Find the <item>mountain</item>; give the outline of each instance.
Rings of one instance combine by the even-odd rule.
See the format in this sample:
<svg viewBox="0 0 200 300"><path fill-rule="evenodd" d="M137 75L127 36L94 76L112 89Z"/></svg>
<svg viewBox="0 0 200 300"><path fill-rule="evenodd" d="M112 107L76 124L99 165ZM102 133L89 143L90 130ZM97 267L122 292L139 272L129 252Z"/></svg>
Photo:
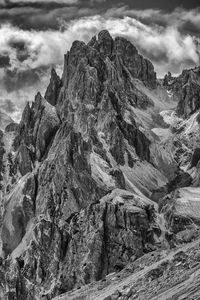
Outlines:
<svg viewBox="0 0 200 300"><path fill-rule="evenodd" d="M199 272L199 235L200 213L199 207L200 185L199 106L198 69L185 71L175 79L169 73L163 81L157 79L152 63L140 55L135 47L127 40L121 37L112 38L108 31L103 30L87 44L79 41L74 42L70 50L65 56L63 73L61 79L53 68L50 80L44 98L39 92L32 103L26 103L19 126L12 125L2 134L1 179L0 256L0 299L32 300L37 299L107 299L178 299L179 295L185 295L186 299L193 299L200 294L198 280ZM196 274L198 279L192 280Z"/></svg>
<svg viewBox="0 0 200 300"><path fill-rule="evenodd" d="M173 96L177 98L179 102L178 101L177 111L178 115L182 116L187 117L198 110L200 107L199 101L200 89L200 67L196 67L196 68L189 70L184 70L181 75L176 78L173 78L170 73L164 77L164 84L168 89L169 93L172 92Z"/></svg>

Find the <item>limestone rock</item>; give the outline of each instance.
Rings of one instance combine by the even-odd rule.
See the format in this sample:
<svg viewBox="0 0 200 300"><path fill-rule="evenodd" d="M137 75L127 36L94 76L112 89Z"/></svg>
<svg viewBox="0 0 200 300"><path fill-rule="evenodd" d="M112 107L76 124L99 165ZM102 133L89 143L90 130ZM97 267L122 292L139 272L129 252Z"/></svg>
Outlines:
<svg viewBox="0 0 200 300"><path fill-rule="evenodd" d="M52 68L51 73L51 77L49 85L46 91L44 99L45 98L51 105L55 106L56 105L60 90L61 86L62 86L62 82L58 75L57 74L54 68Z"/></svg>
<svg viewBox="0 0 200 300"><path fill-rule="evenodd" d="M172 77L170 73L166 75L164 80L164 84L173 95L174 99L178 102L177 108L177 112L179 116L183 116L185 118L189 117L192 113L196 112L200 107L200 103L199 99L200 95L200 80L199 82L200 74L200 68L196 66L196 68L188 70L184 70L181 75L176 78L177 77Z"/></svg>
<svg viewBox="0 0 200 300"><path fill-rule="evenodd" d="M18 166L19 170L19 171L21 174L23 176L32 171L32 162L31 160L30 153L26 145L25 145L23 141L22 142L18 150L18 152L16 158L16 162Z"/></svg>
<svg viewBox="0 0 200 300"><path fill-rule="evenodd" d="M0 129L0 181L2 180L3 176L2 177L4 169L3 161L3 157L5 152L3 139L3 135L4 135L2 131ZM0 184L0 189L1 191L2 187Z"/></svg>
<svg viewBox="0 0 200 300"><path fill-rule="evenodd" d="M5 211L3 215L3 220L1 229L2 249L5 255L6 256L12 252L20 243L22 239L25 234L28 223L33 217L35 212L35 195L36 189L35 178L33 174L28 174L23 177L17 184L13 191L8 195Z"/></svg>
<svg viewBox="0 0 200 300"><path fill-rule="evenodd" d="M190 187L185 187L177 189L171 193L160 200L160 209L165 215L169 230L175 234L185 230L191 226L195 224L199 227L200 221L199 207L200 205L199 197L200 193L200 188Z"/></svg>
<svg viewBox="0 0 200 300"><path fill-rule="evenodd" d="M55 109L53 106L46 102L46 100L42 98L42 96L38 93L35 98L35 102L33 102L31 108L28 102L23 113L21 122L20 122L18 130L18 134L14 141L14 146L16 150L19 149L21 143L23 142L26 146L34 163L35 159L41 160L47 150L50 143L52 139L59 127L60 122Z"/></svg>
<svg viewBox="0 0 200 300"><path fill-rule="evenodd" d="M174 161L168 147L156 140L148 118L143 127L142 122L149 112L153 113L158 109L154 107L158 84L152 64L140 55L132 43L121 37L112 38L108 31L102 31L87 44L76 40L65 57L62 79L52 70L51 79L44 99L39 92L32 104L27 103L12 146L11 140L4 138L7 145L6 154L2 156L6 167L6 173L3 177L4 191L1 203L2 208L0 221L2 248L5 254L2 258L5 271L2 279L5 295L9 298L29 300L40 299L50 300L55 296L98 280L104 280L108 274L121 271L130 263L147 253L162 247L165 241L165 233L163 228L168 219L167 213L158 218L157 205L150 198L155 188L165 188L169 180L166 173L174 174L171 166ZM8 174L7 159L8 152L12 158L9 163L15 180ZM132 290L125 293L116 294L112 297L123 295L132 295Z"/></svg>
<svg viewBox="0 0 200 300"><path fill-rule="evenodd" d="M43 283L43 285L52 289L43 289L42 295L51 298L60 293L103 278L109 273L123 269L132 257L139 257L144 253L146 244L153 242L153 232L149 231L150 221L147 212L147 207L141 208L134 206L134 201L129 200L129 205L126 205L126 201L124 198L124 205L119 203L108 203L104 201L102 203L90 205L88 208L70 216L60 227L52 222L42 219L35 227L33 233L34 237L27 250L23 251L18 260L25 262L20 266L20 271L22 275L21 280L24 286L22 293L26 295L29 293L35 296L34 291L34 281L38 284ZM25 282L30 282L27 288ZM10 271L12 273L12 266Z"/></svg>

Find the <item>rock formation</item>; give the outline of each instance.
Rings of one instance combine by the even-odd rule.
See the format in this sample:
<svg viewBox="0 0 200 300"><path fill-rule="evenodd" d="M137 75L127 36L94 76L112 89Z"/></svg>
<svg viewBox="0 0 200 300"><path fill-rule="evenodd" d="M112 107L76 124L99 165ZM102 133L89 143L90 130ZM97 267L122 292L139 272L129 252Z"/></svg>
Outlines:
<svg viewBox="0 0 200 300"><path fill-rule="evenodd" d="M128 268L132 265L132 272L137 272L141 266L153 264L154 268L145 274L146 282L157 283L157 279L167 273L167 262L155 267L154 260L159 260L163 249L168 249L197 238L200 215L193 211L198 208L198 201L194 195L198 194L199 175L198 114L197 90L185 97L181 88L187 77L188 86L193 90L193 82L197 81L198 73L189 79L184 73L178 78L166 76L162 86L156 78L153 65L139 54L136 48L127 40L121 37L112 38L108 31L103 30L87 44L76 40L65 56L63 73L61 79L52 68L50 82L44 98L38 92L33 103L25 106L20 124L9 124L1 135L0 161L1 171L0 259L0 299L34 300L39 299L83 299L79 293L86 284L89 295L91 286L110 285L112 276L116 276L115 281L122 276L128 277ZM100 299L138 299L133 295L147 297L149 286L139 294L134 292L134 283L130 283L125 292L114 288ZM184 200L188 192L193 194L194 199L186 204ZM194 118L195 126L189 128L189 121L183 118L189 117ZM184 234L185 229L194 234L187 240ZM177 102L178 98L177 114L172 110ZM195 135L191 143L188 132ZM92 291L90 299L96 299ZM75 298L70 298L73 293L75 289ZM183 144L177 143L181 137Z"/></svg>
<svg viewBox="0 0 200 300"><path fill-rule="evenodd" d="M45 98L50 104L54 106L56 105L60 90L61 86L62 86L62 82L58 75L57 74L54 68L52 68L51 73L51 77L50 82L45 94Z"/></svg>
<svg viewBox="0 0 200 300"><path fill-rule="evenodd" d="M199 82L200 74L200 68L196 66L196 68L189 70L184 70L181 75L176 78L175 77L173 78L170 73L166 75L164 81L164 85L173 93L173 97L175 97L177 101L178 99L177 111L178 115L186 117L190 116L193 113L200 109L200 103L199 99L200 95L200 80Z"/></svg>

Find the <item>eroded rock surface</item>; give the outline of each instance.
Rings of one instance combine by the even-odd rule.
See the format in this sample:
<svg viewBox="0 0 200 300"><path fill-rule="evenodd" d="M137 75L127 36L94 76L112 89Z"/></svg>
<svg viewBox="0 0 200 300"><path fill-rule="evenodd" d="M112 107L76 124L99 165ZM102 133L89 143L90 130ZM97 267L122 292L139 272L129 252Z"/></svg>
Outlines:
<svg viewBox="0 0 200 300"><path fill-rule="evenodd" d="M200 94L200 68L196 66L196 68L189 70L184 70L180 76L176 77L172 77L170 73L166 75L164 80L164 84L173 95L178 101L177 111L178 115L186 117L190 116L193 113L200 109L200 100L199 102Z"/></svg>
<svg viewBox="0 0 200 300"><path fill-rule="evenodd" d="M56 105L60 90L61 86L62 86L62 82L58 75L57 74L54 68L52 68L51 73L51 77L50 82L45 94L45 98L50 104L54 106Z"/></svg>
<svg viewBox="0 0 200 300"><path fill-rule="evenodd" d="M184 209L183 203L176 196L176 190L198 182L199 154L196 136L198 131L196 125L194 142L182 153L191 152L183 158L179 155L182 145L176 146L179 136L184 140L184 145L189 144L187 121L177 116L178 121L172 125L167 123L173 117L167 113L161 114L164 109L174 107L175 100L170 99L168 82L176 80L169 75L165 78L164 87L157 81L153 66L147 59L143 58L129 41L121 37L112 38L108 31L102 31L87 44L76 40L65 57L63 76L59 78L54 69L44 99L38 92L32 104L27 103L19 126L10 125L2 135L2 165L4 169L1 182L2 190L0 227L1 231L0 294L8 300L15 299L23 300L50 299L56 296L95 282L106 281L108 274L124 272L129 263L135 263L134 268L138 268L137 262L147 264L149 260L137 260L146 254L151 261L151 254L168 249L195 238L198 233L196 229L190 240L179 236L185 229L183 222L179 227L175 225L176 215L180 216ZM145 278L156 281L165 274L167 264L155 267ZM124 295L132 299L132 290L124 294L119 290L101 299L117 299ZM188 201L188 219L198 206L197 201L192 209ZM193 171L180 171L183 166L190 167ZM146 296L145 291L139 290L137 296ZM195 227L200 225L195 220ZM167 138L163 135L167 132Z"/></svg>
<svg viewBox="0 0 200 300"><path fill-rule="evenodd" d="M30 108L30 104L28 102L24 110L20 124L19 123L18 133L14 141L14 146L17 151L18 148L20 153L20 145L24 144L31 158L32 162L36 159L41 160L48 148L55 134L59 127L60 123L59 119L56 112L55 108L45 101L45 99L38 93L35 98L35 99ZM22 147L23 149L25 152L25 148ZM23 151L22 151L21 155L23 155Z"/></svg>
<svg viewBox="0 0 200 300"><path fill-rule="evenodd" d="M42 295L51 298L57 294L73 289L105 277L109 273L123 269L130 260L134 260L145 252L150 250L148 248L153 241L153 233L149 230L152 220L149 218L147 210L136 207L130 201L129 205L104 201L103 203L90 205L86 210L73 214L64 222L56 224L54 222L43 219L38 222L33 229L33 240L27 247L26 251L21 254L18 259L22 264L20 268L22 286L25 286L18 292L25 298L29 296L35 297L35 286L39 286L43 293ZM14 275L16 279L12 284L12 288L16 289L17 279L17 274ZM13 268L11 267L6 275L9 277L13 274Z"/></svg>

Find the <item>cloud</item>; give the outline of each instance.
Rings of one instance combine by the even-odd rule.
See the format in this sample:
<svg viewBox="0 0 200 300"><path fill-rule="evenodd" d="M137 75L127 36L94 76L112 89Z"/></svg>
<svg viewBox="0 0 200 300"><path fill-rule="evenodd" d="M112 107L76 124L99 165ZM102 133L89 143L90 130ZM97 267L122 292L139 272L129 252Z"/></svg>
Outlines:
<svg viewBox="0 0 200 300"><path fill-rule="evenodd" d="M12 70L6 69L4 73L3 80L4 87L8 93L19 90L24 89L26 89L28 87L32 87L36 85L36 84L40 82L42 76L44 76L43 70L38 68L39 69L31 69L23 70L19 70L15 68L16 69Z"/></svg>
<svg viewBox="0 0 200 300"><path fill-rule="evenodd" d="M200 8L190 9L192 10L186 10L182 8L178 7L174 11L170 12L165 12L159 9L147 9L141 10L131 9L127 6L120 6L122 7L108 9L106 12L106 17L115 17L122 18L126 16L135 18L145 24L150 25L155 24L167 27L172 26L177 28L181 31L185 33L191 33L190 28L192 28L192 33L198 34L200 27Z"/></svg>
<svg viewBox="0 0 200 300"><path fill-rule="evenodd" d="M0 99L0 108L1 112L2 110L6 113L10 114L15 113L17 109L15 104L11 101L13 100L7 99Z"/></svg>
<svg viewBox="0 0 200 300"><path fill-rule="evenodd" d="M5 68L10 66L10 59L8 55L6 55L2 54L1 56L0 54L0 68Z"/></svg>
<svg viewBox="0 0 200 300"><path fill-rule="evenodd" d="M43 8L39 7L31 7L14 7L10 9L0 9L0 24L11 24L25 30L38 30L36 31L45 30L59 30L61 21L68 21L86 16L91 16L96 14L100 11L96 9L98 8L90 7L87 8L74 6L62 7L57 7L53 9L47 6Z"/></svg>
<svg viewBox="0 0 200 300"><path fill-rule="evenodd" d="M174 74L178 74L185 68L190 68L199 64L200 41L195 33L198 28L200 29L200 18L196 10L188 11L178 9L170 14L165 13L159 10L128 10L125 6L114 9L110 9L100 14L98 9L94 8L79 8L74 6L50 10L48 14L42 16L42 10L35 8L20 8L26 11L26 21L29 25L23 27L15 26L11 24L2 24L0 27L0 99L10 99L15 105L16 110L11 116L18 121L22 108L27 100L32 101L37 91L44 93L49 81L50 71L50 66L56 66L61 72L64 54L70 49L71 45L74 40L82 40L87 42L102 29L108 29L114 37L119 35L128 39L138 48L139 52L152 61L154 65L159 77L170 71ZM15 16L24 17L19 8L15 8ZM49 27L50 20L54 20L53 26ZM13 7L9 12L13 15ZM35 24L40 24L34 29L30 29L37 25ZM58 22L61 27L57 29ZM28 12L31 15L27 18Z"/></svg>
<svg viewBox="0 0 200 300"><path fill-rule="evenodd" d="M193 21L196 27L200 24L200 18L195 10L183 14L183 10L175 10L170 16L157 10L146 10L142 11L130 10L128 15L126 6L117 9L107 10L105 14L101 15L97 14L93 16L82 17L85 13L87 16L88 10L80 10L78 18L60 22L62 25L62 30L30 30L20 29L16 26L8 25L3 24L0 28L0 56L6 52L10 59L10 63L13 69L16 68L20 70L34 70L41 67L47 67L53 65L62 65L64 55L75 39L83 40L88 42L90 38L100 30L105 28L109 30L113 36L121 35L131 40L143 55L152 60L155 65L157 71L160 77L169 70L174 73L180 73L181 69L199 64L199 57L198 48L195 37L188 33L183 31L183 26L187 24L186 21ZM70 14L74 15L76 9L71 8ZM151 23L146 21L151 19ZM167 20L171 18L171 21Z"/></svg>
<svg viewBox="0 0 200 300"><path fill-rule="evenodd" d="M178 28L173 26L163 26L155 24L145 24L133 17L125 17L121 18L117 17L98 16L94 16L89 18L83 18L75 21L71 21L67 26L66 35L72 35L76 38L82 36L85 41L88 41L88 37L96 34L99 30L107 28L113 36L121 35L132 41L134 44L144 56L152 60L156 68L158 75L162 76L169 70L173 73L178 74L182 69L199 64L199 55L195 40L191 35L180 32Z"/></svg>
<svg viewBox="0 0 200 300"><path fill-rule="evenodd" d="M10 71L12 70L6 70L0 73L0 111L4 110L3 111L11 116L11 118L17 122L19 122L21 117L21 113L27 101L33 101L35 95L39 90L43 95L49 82L50 67L49 69L43 70L42 69L21 71L16 70Z"/></svg>
<svg viewBox="0 0 200 300"><path fill-rule="evenodd" d="M78 4L79 2L79 0L0 0L0 5L4 6L5 7L9 7L15 5L20 5L18 6L26 5L30 6L36 4L43 5L41 4L46 4L50 5L54 4L59 5L67 5Z"/></svg>

